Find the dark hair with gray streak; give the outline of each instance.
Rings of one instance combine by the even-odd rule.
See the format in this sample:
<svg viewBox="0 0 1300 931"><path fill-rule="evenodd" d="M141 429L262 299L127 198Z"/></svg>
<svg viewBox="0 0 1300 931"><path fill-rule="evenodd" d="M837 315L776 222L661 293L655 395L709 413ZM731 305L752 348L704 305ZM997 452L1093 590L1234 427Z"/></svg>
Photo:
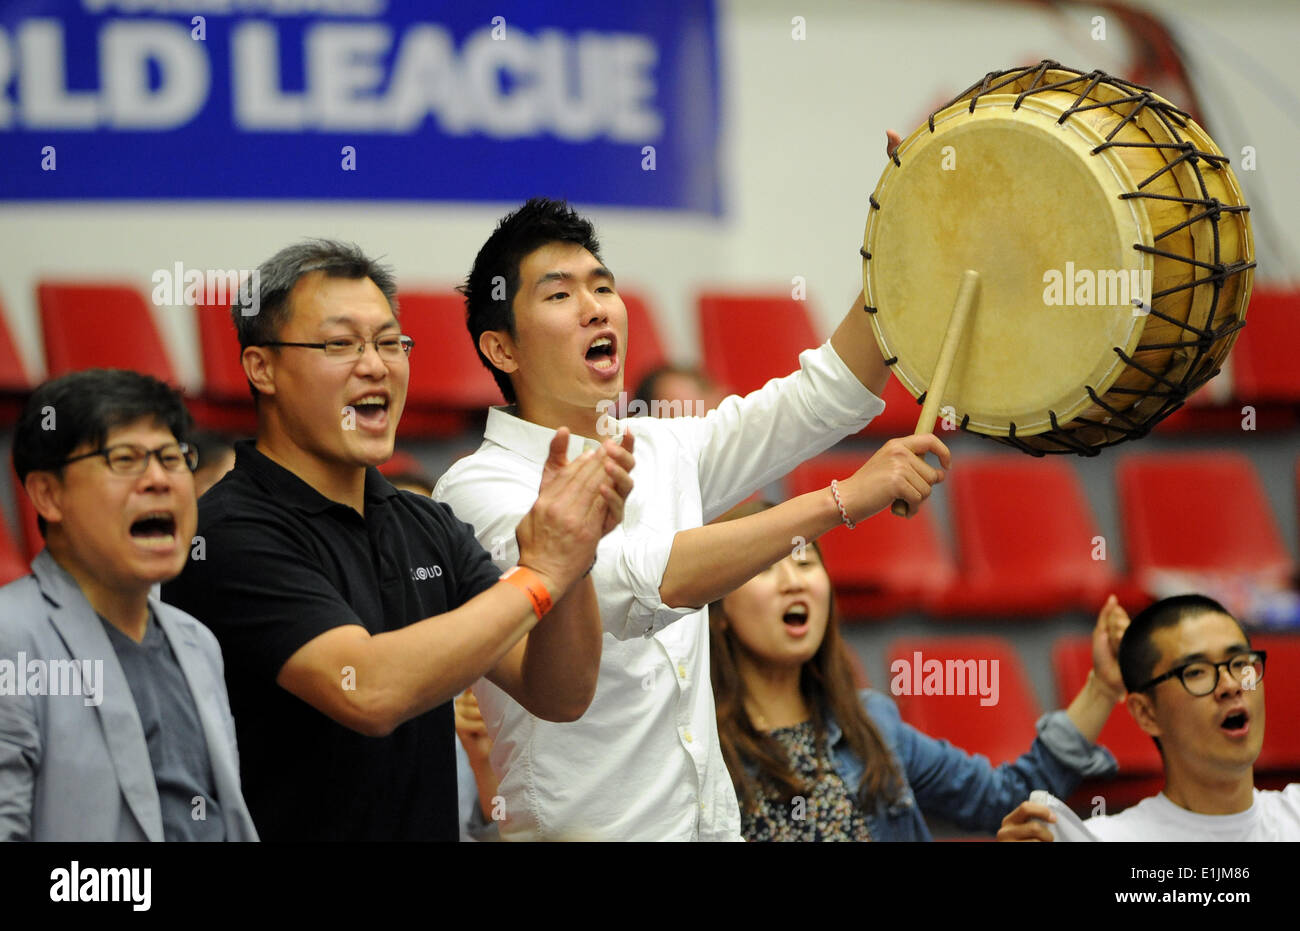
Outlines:
<svg viewBox="0 0 1300 931"><path fill-rule="evenodd" d="M391 267L370 258L355 244L325 239L309 239L283 248L258 267L258 292L255 298L257 313L245 314L245 304L237 302L231 306L231 315L241 349L277 340L289 316L288 297L298 281L310 272L323 271L327 276L356 279L369 278L381 290L396 317L398 311L396 296L396 279ZM258 393L250 382L250 389L255 399Z"/></svg>

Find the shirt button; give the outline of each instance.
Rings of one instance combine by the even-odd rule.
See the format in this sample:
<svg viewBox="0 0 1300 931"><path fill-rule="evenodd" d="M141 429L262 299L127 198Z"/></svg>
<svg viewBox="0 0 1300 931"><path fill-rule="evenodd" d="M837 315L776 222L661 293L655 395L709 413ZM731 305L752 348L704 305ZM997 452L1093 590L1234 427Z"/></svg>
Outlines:
<svg viewBox="0 0 1300 931"><path fill-rule="evenodd" d="M677 669L680 678L685 679L686 677L686 667L682 664L678 664Z"/></svg>
<svg viewBox="0 0 1300 931"><path fill-rule="evenodd" d="M683 734L685 740L689 743L693 742L693 737L689 729L686 729Z"/></svg>

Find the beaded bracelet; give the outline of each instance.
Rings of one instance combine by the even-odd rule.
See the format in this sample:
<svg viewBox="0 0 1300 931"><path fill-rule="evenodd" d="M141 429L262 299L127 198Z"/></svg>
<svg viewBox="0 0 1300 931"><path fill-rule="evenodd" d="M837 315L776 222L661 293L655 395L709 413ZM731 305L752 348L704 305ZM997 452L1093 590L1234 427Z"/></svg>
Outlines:
<svg viewBox="0 0 1300 931"><path fill-rule="evenodd" d="M843 523L851 530L855 528L856 524L850 518L839 494L836 480L832 480L830 484L830 489L841 515Z"/></svg>

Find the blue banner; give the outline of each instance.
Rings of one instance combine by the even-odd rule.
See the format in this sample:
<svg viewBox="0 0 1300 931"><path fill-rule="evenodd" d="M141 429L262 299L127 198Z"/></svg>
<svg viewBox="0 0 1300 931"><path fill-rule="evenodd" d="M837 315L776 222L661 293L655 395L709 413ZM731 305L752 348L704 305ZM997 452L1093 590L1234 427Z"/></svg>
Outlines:
<svg viewBox="0 0 1300 931"><path fill-rule="evenodd" d="M0 18L0 199L315 199L513 202L540 194L589 203L720 213L716 23L712 0L636 4L591 0L558 3L373 0L32 0L6 3Z"/></svg>

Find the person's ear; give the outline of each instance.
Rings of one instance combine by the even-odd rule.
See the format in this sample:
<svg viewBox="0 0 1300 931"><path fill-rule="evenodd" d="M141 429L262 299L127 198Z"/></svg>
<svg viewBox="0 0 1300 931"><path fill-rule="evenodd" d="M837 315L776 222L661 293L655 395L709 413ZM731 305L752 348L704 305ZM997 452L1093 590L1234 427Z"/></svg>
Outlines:
<svg viewBox="0 0 1300 931"><path fill-rule="evenodd" d="M241 357L241 363L248 380L257 390L262 395L275 395L274 366L275 360L270 347L250 346L243 350Z"/></svg>
<svg viewBox="0 0 1300 931"><path fill-rule="evenodd" d="M52 471L34 470L27 475L24 485L27 494L39 516L43 518L48 525L63 521L63 514L61 502L63 490L62 483Z"/></svg>
<svg viewBox="0 0 1300 931"><path fill-rule="evenodd" d="M1126 704L1130 713L1140 728L1149 735L1157 738L1161 736L1161 731L1155 719L1153 700L1144 693L1131 693L1127 695Z"/></svg>
<svg viewBox="0 0 1300 931"><path fill-rule="evenodd" d="M518 371L519 367L517 360L517 348L513 339L507 331L502 330L498 331L489 330L481 333L479 339L479 349L488 360L498 369L505 373L510 374Z"/></svg>

